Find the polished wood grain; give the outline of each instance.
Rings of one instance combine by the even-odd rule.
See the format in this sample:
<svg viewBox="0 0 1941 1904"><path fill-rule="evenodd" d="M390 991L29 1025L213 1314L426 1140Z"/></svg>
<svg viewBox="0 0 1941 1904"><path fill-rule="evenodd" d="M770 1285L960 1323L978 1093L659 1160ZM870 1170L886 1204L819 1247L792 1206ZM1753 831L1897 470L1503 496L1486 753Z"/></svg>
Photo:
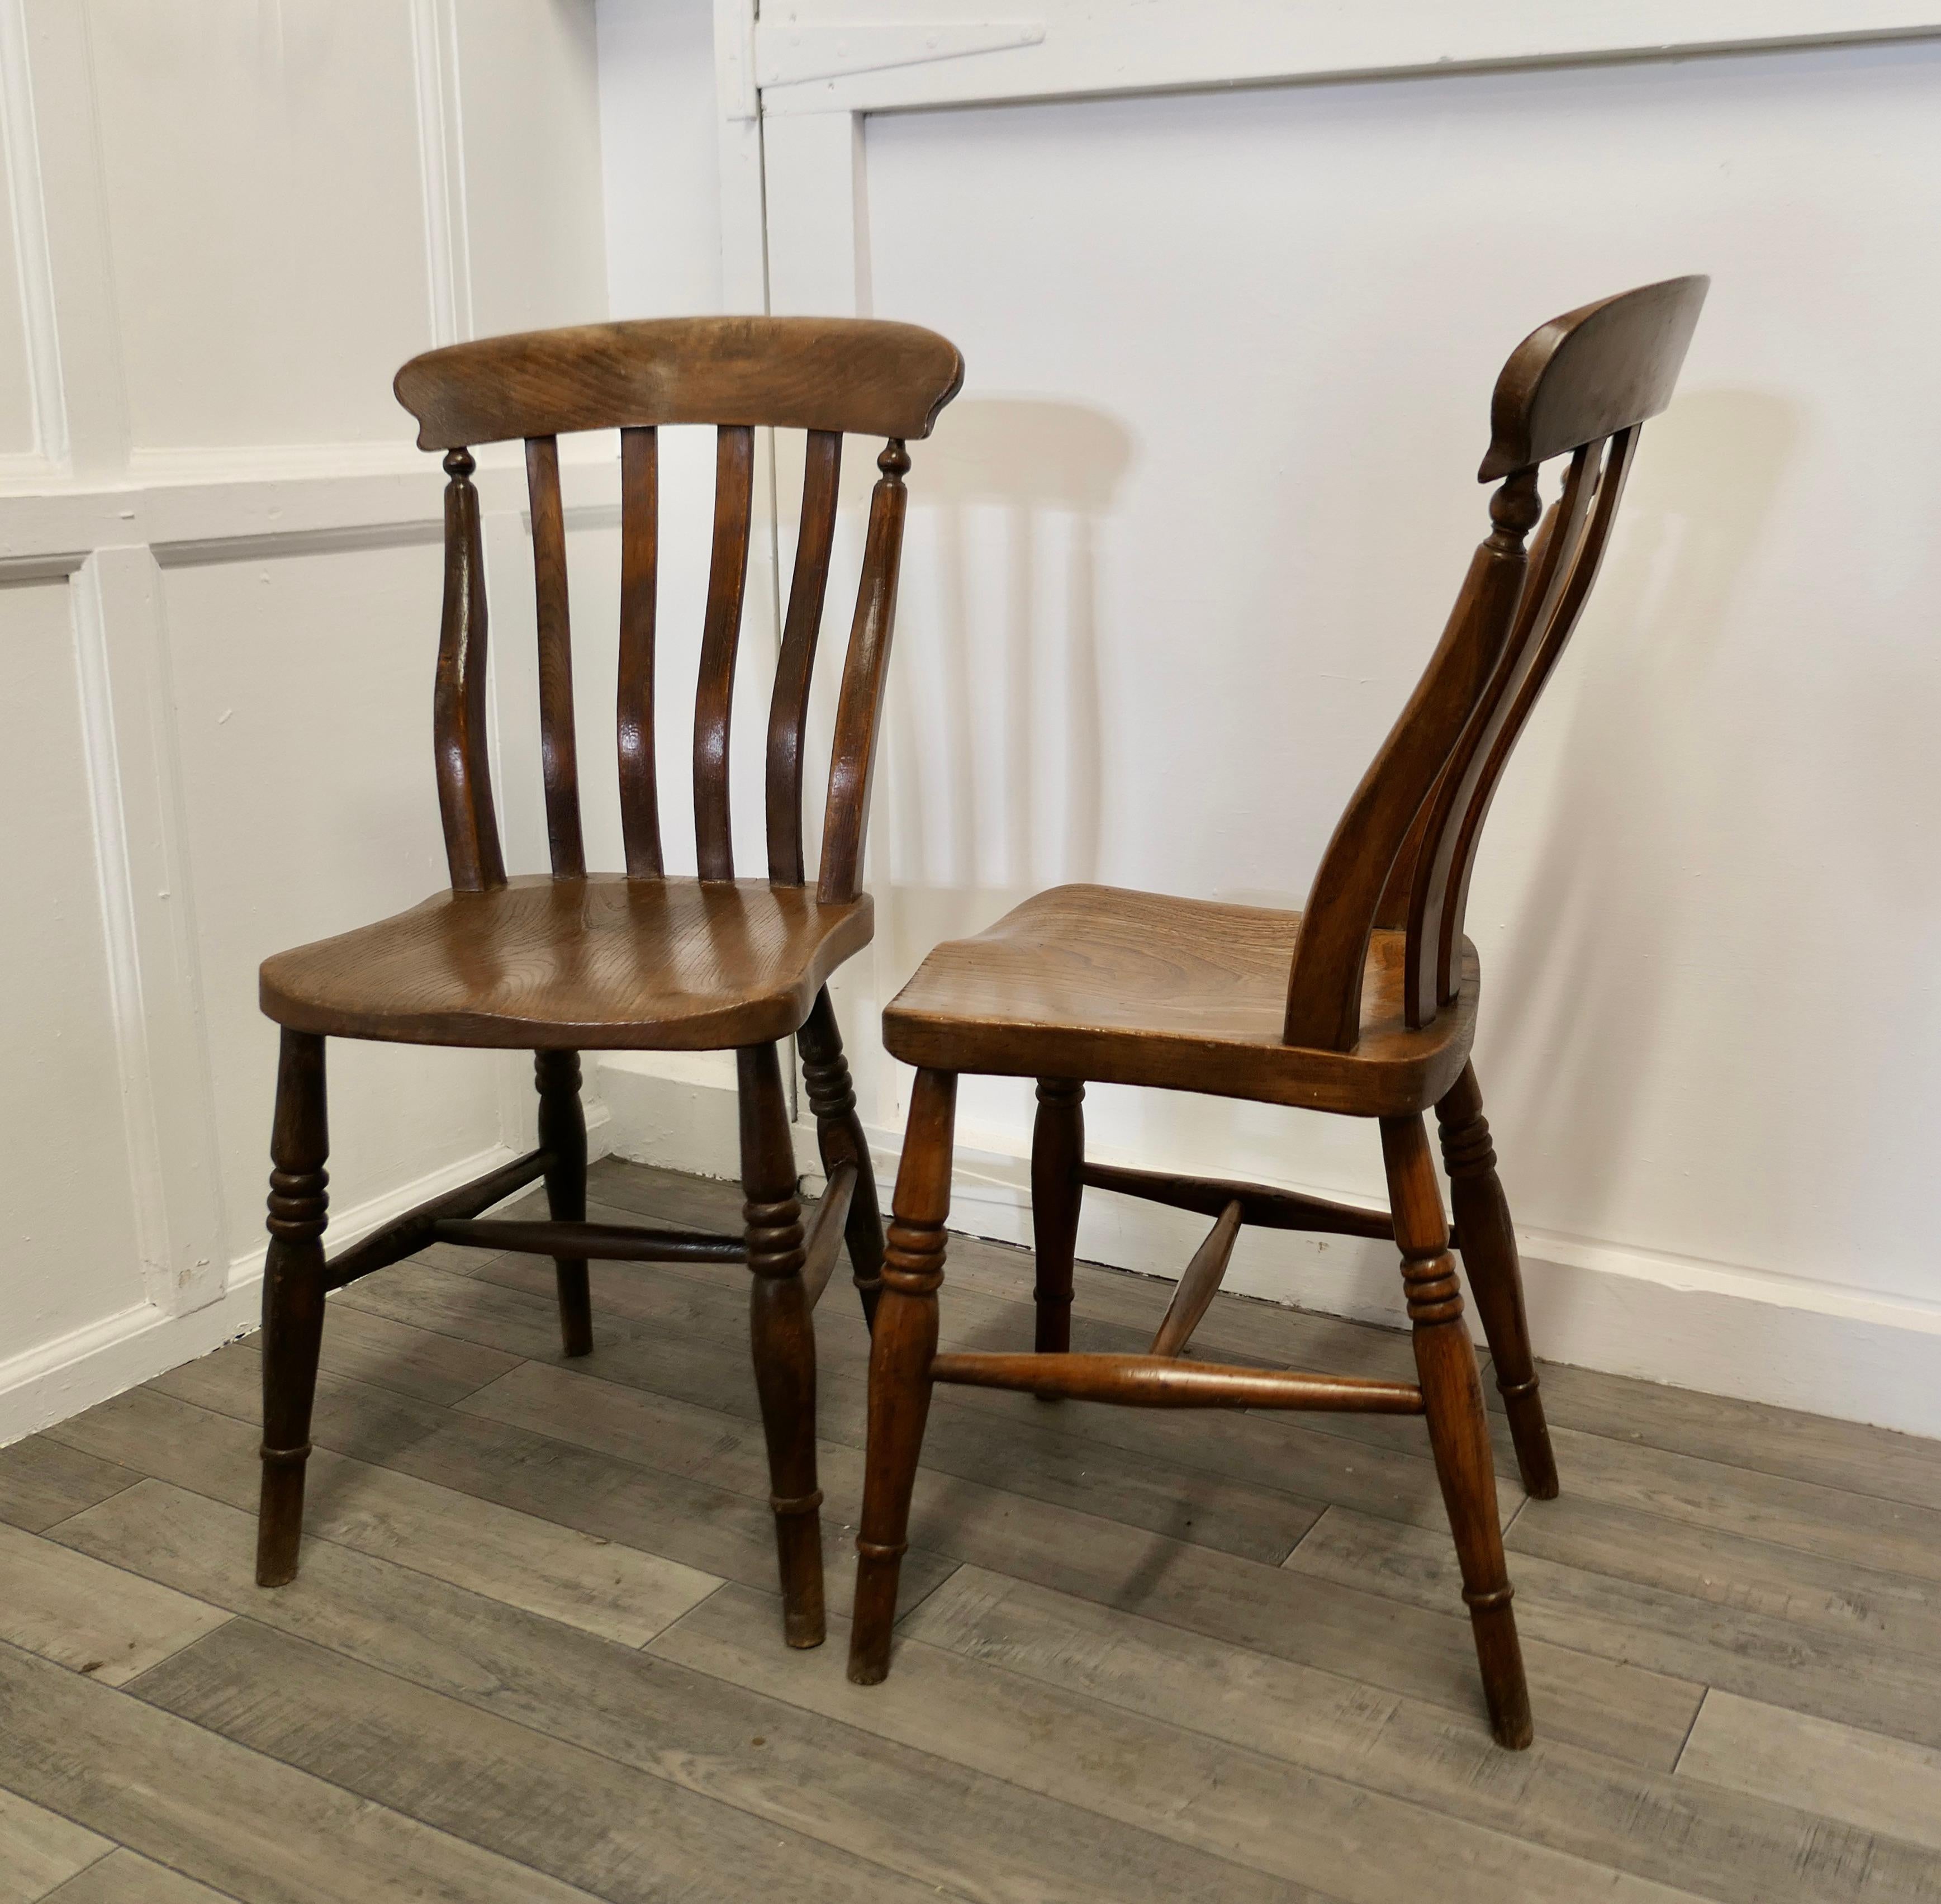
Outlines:
<svg viewBox="0 0 1941 1904"><path fill-rule="evenodd" d="M870 1147L860 1121L833 1008L826 988L821 992L796 1036L808 1107L815 1122L823 1168L832 1183L846 1171L852 1184L843 1228L854 1280L866 1320L873 1322L880 1294L884 1235Z"/></svg>
<svg viewBox="0 0 1941 1904"><path fill-rule="evenodd" d="M539 1138L547 1160L545 1180L550 1215L555 1223L576 1226L584 1222L586 1213L587 1141L581 1097L581 1065L576 1051L552 1050L535 1053L536 1084L539 1097ZM568 1254L555 1257L556 1281L564 1352L570 1357L589 1353L593 1342L587 1260L583 1255Z"/></svg>
<svg viewBox="0 0 1941 1904"><path fill-rule="evenodd" d="M912 1268L894 1350L871 1361L870 1452L851 1677L873 1685L888 1673L897 1566L932 1385L941 1382L1129 1405L1424 1413L1495 1739L1514 1750L1533 1741L1532 1707L1505 1561L1490 1432L1423 1118L1435 1106L1464 1254L1528 1495L1554 1498L1559 1480L1530 1347L1513 1228L1470 1055L1479 1007L1480 963L1462 928L1474 861L1496 785L1597 580L1643 423L1667 404L1707 289L1698 277L1648 286L1571 312L1534 332L1505 366L1493 399L1488 529L1414 690L1342 813L1299 913L1084 886L1063 886L1029 898L978 937L937 947L885 1012L885 1044L925 1080L903 1152ZM1217 1367L1183 1360L1248 1223L1395 1239L1399 1251L1420 1385ZM1288 1191L1086 1163L1081 1106L1087 1082L1161 1087L1378 1120L1386 1169L1389 1214L1355 1210ZM1035 1354L935 1351L952 1138L944 1095L964 1072L1038 1079L1032 1183L1038 1281ZM1089 1185L1213 1216L1145 1356L1071 1352L1069 1289L1082 1192ZM1545 513L1541 464L1567 455L1559 494Z"/></svg>
<svg viewBox="0 0 1941 1904"><path fill-rule="evenodd" d="M1217 1217L1232 1203L1239 1204L1243 1223L1252 1226L1385 1238L1394 1235L1392 1218L1386 1211L1358 1208L1289 1190L1245 1183L1178 1176L1087 1162L1080 1168L1081 1187L1095 1188Z"/></svg>
<svg viewBox="0 0 1941 1904"><path fill-rule="evenodd" d="M1513 1223L1497 1171L1493 1146L1473 1067L1466 1067L1457 1084L1437 1106L1441 1147L1458 1229L1463 1265L1488 1342L1497 1387L1508 1415L1521 1475L1527 1493L1546 1500L1558 1495L1559 1483L1531 1346Z"/></svg>
<svg viewBox="0 0 1941 1904"><path fill-rule="evenodd" d="M816 1373L811 1296L802 1278L806 1255L787 1100L774 1044L764 1042L737 1051L744 1229L753 1290L750 1316L757 1383L767 1447L781 1585L784 1637L791 1647L817 1647L826 1636L815 1440Z"/></svg>
<svg viewBox="0 0 1941 1904"><path fill-rule="evenodd" d="M1361 1116L1420 1107L1447 1091L1466 1063L1478 996L1474 971L1458 1004L1423 1034L1408 1030L1403 990L1405 934L1377 931L1368 947L1359 1041L1346 1052L1288 1045L1282 1033L1288 963L1303 929L1301 914L1089 886L1057 887L1026 901L981 935L939 946L885 1012L884 1042L903 1061L995 1074L1062 1077L1203 1091Z"/></svg>
<svg viewBox="0 0 1941 1904"><path fill-rule="evenodd" d="M901 440L892 440L877 458L880 478L873 489L860 583L837 709L824 829L818 895L825 902L836 903L853 898L860 889L882 697L893 631L906 497L903 479L911 464Z"/></svg>
<svg viewBox="0 0 1941 1904"><path fill-rule="evenodd" d="M1176 1287L1174 1298L1152 1342L1151 1353L1156 1357L1177 1356L1183 1351L1223 1282L1244 1218L1244 1207L1238 1199L1230 1201L1221 1212L1212 1231L1189 1262Z"/></svg>
<svg viewBox="0 0 1941 1904"><path fill-rule="evenodd" d="M664 871L656 764L655 669L659 559L659 459L657 431L647 426L622 430L622 556L621 605L617 665L616 723L621 814L626 868L630 877L659 877Z"/></svg>
<svg viewBox="0 0 1941 1904"><path fill-rule="evenodd" d="M915 1080L905 1146L897 1177L883 1270L883 1292L872 1336L867 1465L857 1551L859 1560L848 1677L857 1684L879 1683L886 1675L902 1560L907 1547L909 1507L928 1408L938 1330L937 1290L942 1282L957 1081L955 1074L924 1070Z"/></svg>
<svg viewBox="0 0 1941 1904"><path fill-rule="evenodd" d="M632 1262L745 1262L747 1249L742 1242L701 1233L650 1229L643 1226L576 1221L466 1220L441 1220L433 1226L433 1241L468 1248L543 1254L567 1250L580 1261ZM570 1355L587 1352L568 1343L564 1352Z"/></svg>
<svg viewBox="0 0 1941 1904"><path fill-rule="evenodd" d="M446 456L445 550L443 608L434 696L434 757L447 850L454 889L474 891L503 883L505 877L491 782L488 711L488 619L478 497L471 479L475 465L468 452L457 448Z"/></svg>
<svg viewBox="0 0 1941 1904"><path fill-rule="evenodd" d="M817 1303L832 1274L841 1247L860 1177L858 1165L845 1162L836 1165L827 1178L824 1192L805 1237L802 1275L807 1302L811 1309Z"/></svg>
<svg viewBox="0 0 1941 1904"><path fill-rule="evenodd" d="M420 446L447 452L445 588L433 708L433 748L451 886L407 913L266 960L258 1001L286 1037L265 1312L262 1581L282 1584L297 1566L306 1431L321 1355L322 1298L436 1242L551 1254L563 1353L581 1358L596 1345L588 1262L736 1261L751 1271L751 1345L769 1428L787 1639L807 1646L823 1636L823 1590L815 1499L813 1306L846 1246L866 1315L873 1313L885 1244L868 1150L826 981L872 936L873 907L861 888L870 785L891 641L909 453L961 384L962 361L947 340L914 326L864 320L723 317L618 323L481 341L426 354L399 372L396 394L419 421ZM322 1039L328 1036L534 1051L540 1149L387 1222L329 1263L323 1257ZM735 1051L743 1088L747 1212L740 1236L680 1235L587 1221L580 1051L626 1048ZM490 779L484 571L472 444L523 437L535 585L540 754L552 876L506 875ZM624 876L588 871L582 811L561 433L598 428L620 433L620 579L615 721ZM661 520L659 426L714 425L716 467L711 556L697 670L692 761L697 878L666 877L655 742ZM730 788L734 693L755 516L757 429L805 429L803 513L766 736L767 880L735 880ZM807 885L802 811L815 668L836 540L843 432L883 437L835 718L818 885ZM807 1244L790 1207L794 1165L774 1042L798 1033L832 1202ZM551 1220L511 1222L484 1213L536 1177L544 1177Z"/></svg>
<svg viewBox="0 0 1941 1904"><path fill-rule="evenodd" d="M261 1475L256 1576L260 1586L283 1585L296 1573L316 1368L326 1288L322 1235L326 1224L328 1139L324 1042L320 1037L286 1028L281 1036L272 1145L273 1168L267 1220L271 1239L265 1261L263 1341Z"/></svg>
<svg viewBox="0 0 1941 1904"><path fill-rule="evenodd" d="M730 810L729 745L733 689L749 555L753 479L753 432L744 426L718 431L714 538L702 637L694 739L693 782L698 869L703 880L729 880L734 874Z"/></svg>
<svg viewBox="0 0 1941 1904"><path fill-rule="evenodd" d="M804 484L794 567L771 704L767 756L767 849L770 877L784 883L801 884L805 880L802 807L809 699L837 517L842 438L839 432L817 431L810 433L805 454Z"/></svg>
<svg viewBox="0 0 1941 1904"><path fill-rule="evenodd" d="M420 423L419 447L426 450L624 425L711 424L850 433L909 439L927 437L937 415L961 387L963 360L948 341L918 326L869 320L728 317L634 320L496 338L446 347L414 358L397 373L396 395Z"/></svg>
<svg viewBox="0 0 1941 1904"><path fill-rule="evenodd" d="M565 534L557 438L550 436L530 439L526 446L536 598L541 753L549 851L555 877L583 878L585 869L578 779Z"/></svg>
<svg viewBox="0 0 1941 1904"><path fill-rule="evenodd" d="M1470 1611L1493 1731L1499 1743L1515 1750L1528 1746L1533 1734L1532 1715L1499 1529L1493 1462L1475 1353L1463 1323L1463 1305L1423 1121L1418 1115L1381 1120L1382 1143L1417 1367L1437 1471L1462 1571L1463 1598Z"/></svg>
<svg viewBox="0 0 1941 1904"><path fill-rule="evenodd" d="M1425 1412L1423 1391L1413 1385L1359 1378L1253 1369L1178 1360L1176 1351L1157 1349L1149 1355L951 1353L935 1355L929 1368L931 1380L977 1387L1022 1391L1068 1399L1156 1408L1236 1407L1418 1415Z"/></svg>
<svg viewBox="0 0 1941 1904"><path fill-rule="evenodd" d="M1668 405L1710 283L1704 275L1692 275L1667 280L1582 306L1539 327L1516 349L1499 378L1491 402L1492 443L1478 474L1485 483L1612 435L1661 413Z"/></svg>
<svg viewBox="0 0 1941 1904"><path fill-rule="evenodd" d="M811 890L757 880L636 880L596 874L582 881L522 875L486 893L443 892L395 918L270 959L261 971L263 1009L292 1029L414 1042L500 1048L713 1049L791 1034L802 1024L830 973L870 941L873 907L867 895L843 905L824 905Z"/></svg>
<svg viewBox="0 0 1941 1904"><path fill-rule="evenodd" d="M1037 1267L1035 1346L1041 1352L1056 1353L1069 1350L1073 1267L1085 1173L1083 1083L1070 1079L1039 1079L1032 1156L1032 1208L1034 1250Z"/></svg>

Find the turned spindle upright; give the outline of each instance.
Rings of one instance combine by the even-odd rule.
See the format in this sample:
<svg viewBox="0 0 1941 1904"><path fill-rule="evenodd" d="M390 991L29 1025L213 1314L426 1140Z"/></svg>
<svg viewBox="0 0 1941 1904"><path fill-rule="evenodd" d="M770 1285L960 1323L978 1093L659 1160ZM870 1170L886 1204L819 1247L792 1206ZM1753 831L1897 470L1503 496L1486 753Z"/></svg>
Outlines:
<svg viewBox="0 0 1941 1904"><path fill-rule="evenodd" d="M451 886L395 919L271 958L261 972L261 1008L282 1027L264 1291L264 1444L258 1580L278 1586L297 1572L310 1426L326 1293L442 1240L552 1257L565 1356L593 1352L590 1261L746 1261L751 1274L751 1345L768 1449L787 1642L813 1646L825 1630L815 1440L814 1307L845 1243L866 1315L874 1318L885 1249L868 1153L826 980L872 937L872 905L860 885L870 778L894 620L909 455L961 384L962 360L946 339L912 326L859 320L726 317L616 323L487 340L427 353L399 372L396 390L446 472L445 600L433 698L433 755ZM532 1050L539 1103L537 1149L398 1219L326 1261L325 1037ZM740 1092L744 1228L738 1238L588 1223L579 1052L588 1048L735 1049ZM540 756L551 874L508 877L500 843L488 748L487 607L474 444L523 438L538 615ZM616 727L624 874L588 873L579 800L560 434L617 428L620 432L621 575ZM716 427L716 510L691 753L698 877L665 872L657 787L655 684L659 427L681 424ZM806 432L802 520L766 735L766 879L735 877L729 768L732 712L752 522L757 429ZM834 540L844 433L884 438L837 703L816 880L809 882L802 821L809 702ZM829 1189L804 1232L777 1039L798 1037ZM543 1178L550 1221L481 1220L494 1205Z"/></svg>
<svg viewBox="0 0 1941 1904"><path fill-rule="evenodd" d="M978 938L938 947L885 1014L886 1046L918 1070L873 1338L868 1454L850 1676L870 1684L888 1672L900 1557L931 1385L942 1381L1134 1405L1331 1409L1425 1416L1470 1612L1491 1728L1505 1746L1527 1746L1533 1729L1501 1538L1487 1421L1423 1113L1435 1108L1463 1255L1529 1493L1554 1496L1558 1483L1529 1340L1515 1236L1472 1065L1479 966L1462 929L1478 839L1505 761L1582 611L1605 550L1642 424L1667 404L1707 286L1694 277L1651 286L1570 312L1531 334L1498 379L1481 481L1493 483L1490 527L1416 690L1343 812L1299 914L1079 886L1038 895ZM1246 1225L1393 1238L1399 1250L1418 1380L1411 1383L1212 1365L1180 1359ZM1087 1163L1081 1112L1085 1080L1147 1085L1307 1107L1378 1122L1391 1208L1365 1211L1274 1189ZM1035 1352L937 1354L937 1311L948 1210L955 1079L964 1070L1038 1079L1032 1187L1038 1260ZM1087 1186L1152 1200L1214 1219L1146 1355L1070 1353L1071 1270L1081 1199ZM1538 492L1540 466L1567 457L1558 496L1546 513Z"/></svg>

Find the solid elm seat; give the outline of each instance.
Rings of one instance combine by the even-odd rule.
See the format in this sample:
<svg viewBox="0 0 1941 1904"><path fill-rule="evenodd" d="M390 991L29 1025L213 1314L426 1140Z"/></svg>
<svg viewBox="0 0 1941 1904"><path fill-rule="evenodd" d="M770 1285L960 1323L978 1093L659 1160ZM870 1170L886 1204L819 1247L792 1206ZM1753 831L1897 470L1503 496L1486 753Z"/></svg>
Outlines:
<svg viewBox="0 0 1941 1904"><path fill-rule="evenodd" d="M1463 942L1466 984L1458 1006L1419 1032L1406 1025L1404 996L1405 934L1395 930L1372 934L1365 965L1359 1042L1345 1053L1288 1046L1283 1039L1288 975L1302 914L1077 884L1035 895L980 935L937 946L884 1015L885 1047L903 1062L991 1074L1063 1078L1200 1091L1320 1110L1420 1110L1443 1095L1461 1073L1474 1033L1477 988L1474 949Z"/></svg>
<svg viewBox="0 0 1941 1904"><path fill-rule="evenodd" d="M802 1024L830 973L870 940L873 908L870 897L824 904L808 886L775 887L766 881L631 880L615 874L576 880L522 876L482 892L445 892L391 919L274 957L261 969L261 1003L265 1015L293 1030L411 1042L509 1048L717 1049L789 1037Z"/></svg>
<svg viewBox="0 0 1941 1904"><path fill-rule="evenodd" d="M1494 483L1490 525L1415 690L1342 813L1299 914L1085 886L1065 887L1031 899L980 936L937 947L885 1013L887 1047L916 1069L873 1333L867 1451L849 1676L873 1685L889 1671L900 1561L932 1386L939 1382L1126 1406L1340 1410L1423 1416L1462 1575L1492 1731L1505 1746L1529 1745L1533 1727L1500 1532L1490 1435L1453 1250L1460 1247L1527 1491L1537 1498L1559 1491L1525 1315L1516 1241L1472 1065L1481 975L1463 923L1478 837L1508 758L1594 586L1644 422L1668 403L1707 289L1704 278L1677 278L1585 306L1537 329L1510 357L1496 383L1481 481ZM1248 1226L1392 1238L1398 1249L1418 1381L1220 1367L1182 1359ZM1087 1162L1081 1103L1089 1081L1176 1089L1305 1107L1378 1122L1389 1209L1351 1208L1288 1189ZM1030 1352L937 1352L958 1078L962 1072L1037 1077L1030 1190L1036 1263L1036 1344ZM1072 1354L1073 1257L1085 1189L1103 1189L1213 1217L1144 1355ZM1434 1108L1457 1226L1448 1226L1425 1123ZM1547 513L1539 489L1542 466L1568 459ZM1395 418L1370 433L1388 450Z"/></svg>

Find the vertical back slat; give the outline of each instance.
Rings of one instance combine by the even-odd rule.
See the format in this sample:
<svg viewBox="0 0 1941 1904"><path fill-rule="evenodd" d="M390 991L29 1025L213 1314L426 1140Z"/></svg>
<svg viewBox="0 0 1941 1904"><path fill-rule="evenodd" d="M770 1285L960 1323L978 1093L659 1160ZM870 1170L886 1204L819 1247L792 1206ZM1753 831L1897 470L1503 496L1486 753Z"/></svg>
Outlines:
<svg viewBox="0 0 1941 1904"><path fill-rule="evenodd" d="M622 566L616 715L620 807L627 873L631 878L659 877L664 871L658 807L655 729L655 644L657 602L658 512L657 431L649 427L622 430Z"/></svg>
<svg viewBox="0 0 1941 1904"><path fill-rule="evenodd" d="M750 427L723 425L718 430L714 541L697 691L693 767L698 871L703 880L729 880L734 876L729 795L729 740L732 694L749 552L753 471L753 431Z"/></svg>
<svg viewBox="0 0 1941 1904"><path fill-rule="evenodd" d="M805 742L811 685L833 543L842 439L838 432L814 431L808 437L799 534L771 708L767 746L766 812L769 873L772 882L799 886L805 880L802 803Z"/></svg>
<svg viewBox="0 0 1941 1904"><path fill-rule="evenodd" d="M1487 751L1528 663L1537 636L1557 596L1585 522L1597 466L1588 445L1574 452L1559 501L1533 549L1515 618L1435 788L1415 866L1408 918L1405 980L1406 1021L1417 1029L1433 1022L1443 995L1438 986L1438 947L1442 940L1449 873L1457 833Z"/></svg>
<svg viewBox="0 0 1941 1904"><path fill-rule="evenodd" d="M1635 425L1612 437L1597 489L1593 515L1578 543L1516 693L1491 740L1457 831L1447 880L1438 963L1439 992L1444 1002L1454 998L1458 980L1456 953L1461 943L1475 848L1502 770L1533 706L1574 629L1601 566L1611 528L1622 497L1640 426Z"/></svg>
<svg viewBox="0 0 1941 1904"><path fill-rule="evenodd" d="M556 436L528 438L526 448L536 595L541 746L551 864L555 878L583 878L585 862L578 789L565 540Z"/></svg>
<svg viewBox="0 0 1941 1904"><path fill-rule="evenodd" d="M864 559L835 724L818 897L824 903L848 901L859 893L882 687L893 632L906 495L902 479L910 464L903 441L892 439L877 460L882 476L873 493Z"/></svg>
<svg viewBox="0 0 1941 1904"><path fill-rule="evenodd" d="M478 494L470 479L475 464L468 452L460 448L448 452L443 462L449 479L445 497L445 561L441 635L434 696L435 767L451 879L455 890L478 891L506 883L494 807L487 742L487 614Z"/></svg>
<svg viewBox="0 0 1941 1904"><path fill-rule="evenodd" d="M1469 717L1478 681L1512 622L1527 565L1524 540L1542 513L1533 470L1514 473L1490 501L1493 531L1477 551L1440 643L1414 693L1344 810L1316 873L1291 960L1284 1036L1287 1043L1319 1050L1351 1051L1357 1041L1369 938L1389 876Z"/></svg>

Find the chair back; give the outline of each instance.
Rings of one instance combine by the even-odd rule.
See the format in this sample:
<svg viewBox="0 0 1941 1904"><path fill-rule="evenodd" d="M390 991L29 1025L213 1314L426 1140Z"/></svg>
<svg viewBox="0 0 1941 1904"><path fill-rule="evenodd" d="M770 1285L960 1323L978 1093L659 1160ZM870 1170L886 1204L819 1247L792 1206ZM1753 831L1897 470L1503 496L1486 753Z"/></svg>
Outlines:
<svg viewBox="0 0 1941 1904"><path fill-rule="evenodd" d="M552 870L555 878L584 877L558 436L576 430L619 428L622 447L622 575L616 717L622 831L629 877L662 875L653 714L659 483L657 429L663 424L714 424L718 430L713 543L696 701L692 759L698 871L705 881L733 878L729 777L730 719L751 529L755 430L768 426L808 432L800 533L769 715L766 785L769 877L778 884L805 883L802 813L804 748L811 682L833 549L842 436L851 431L884 437L835 723L818 892L825 902L854 898L860 882L881 696L892 631L905 505L906 441L925 436L962 383L961 357L943 337L912 325L859 320L723 317L614 323L480 340L425 353L399 370L394 389L419 424L419 447L446 452L445 579L433 721L437 776L452 886L472 891L506 883L486 750L486 599L472 445L524 439L536 573L542 758Z"/></svg>
<svg viewBox="0 0 1941 1904"><path fill-rule="evenodd" d="M1376 926L1405 929L1407 1024L1422 1029L1458 996L1465 908L1477 843L1503 767L1579 617L1599 570L1643 423L1667 406L1710 282L1689 276L1645 286L1573 311L1539 328L1515 350L1498 378L1492 409L1492 440L1478 479L1500 484L1489 506L1493 531L1477 550L1445 630L1414 693L1339 821L1313 881L1292 960L1285 1040L1308 1048L1348 1051L1357 1042L1368 939ZM1538 494L1540 466L1568 455L1560 495L1545 513Z"/></svg>

